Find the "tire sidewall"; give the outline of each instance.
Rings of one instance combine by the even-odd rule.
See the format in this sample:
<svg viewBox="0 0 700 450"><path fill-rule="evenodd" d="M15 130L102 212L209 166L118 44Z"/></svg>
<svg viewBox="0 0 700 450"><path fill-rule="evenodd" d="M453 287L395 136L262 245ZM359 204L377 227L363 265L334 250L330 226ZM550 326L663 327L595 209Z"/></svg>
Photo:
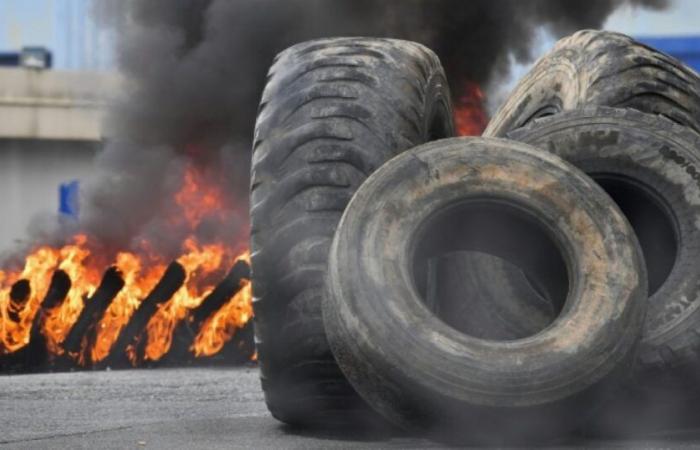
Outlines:
<svg viewBox="0 0 700 450"><path fill-rule="evenodd" d="M487 436L512 419L530 424L519 435L542 435L572 426L571 406L596 399L627 371L643 321L646 278L637 243L625 219L603 191L577 171L557 158L550 158L534 148L500 140L452 139L422 146L390 161L371 177L356 194L343 217L332 246L324 307L324 320L331 348L346 376L365 399L391 421L404 427L452 430L479 422L479 416L493 418L491 425L470 432ZM545 330L524 340L506 342L484 341L461 334L435 317L420 300L411 281L409 261L416 233L432 213L467 195L495 194L491 189L498 185L515 195L510 200L534 209L557 234L572 273L571 296L561 317ZM598 299L585 302L580 299L595 276L584 272L596 266L582 253L595 251L606 253L605 272L624 280ZM479 186L473 179L493 169L495 184ZM595 323L580 321L583 306L597 309ZM557 228L567 204L574 229ZM568 350L548 346L567 334ZM591 231L588 241L572 245L575 234ZM614 243L603 244L602 236L616 230ZM603 291L611 285L600 279ZM547 189L545 196L530 195Z"/></svg>

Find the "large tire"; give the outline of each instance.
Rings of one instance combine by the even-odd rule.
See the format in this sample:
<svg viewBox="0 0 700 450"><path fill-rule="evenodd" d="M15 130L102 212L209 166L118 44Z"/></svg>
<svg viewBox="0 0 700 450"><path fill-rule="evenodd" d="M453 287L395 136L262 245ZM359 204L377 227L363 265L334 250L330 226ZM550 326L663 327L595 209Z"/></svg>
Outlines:
<svg viewBox="0 0 700 450"><path fill-rule="evenodd" d="M538 118L589 105L630 108L667 117L676 122L700 131L700 78L697 73L676 59L637 42L627 36L618 33L603 31L583 30L559 41L551 51L540 59L526 76L522 78L507 100L495 114L484 132L484 136L505 136L508 131L521 127Z"/></svg>
<svg viewBox="0 0 700 450"><path fill-rule="evenodd" d="M678 386L684 379L688 386L696 385L700 372L700 251L700 135L665 118L629 110L591 107L537 120L527 127L509 133L509 138L545 149L565 159L590 175L603 186L626 214L641 243L649 275L649 304L639 357L639 381L644 384Z"/></svg>
<svg viewBox="0 0 700 450"><path fill-rule="evenodd" d="M323 313L328 337L338 363L357 391L387 419L405 428L428 431L438 438L458 437L480 442L536 440L572 429L603 398L623 381L631 366L644 318L647 284L640 248L626 219L602 189L581 172L555 156L521 143L498 139L464 138L438 141L415 148L391 160L370 177L355 194L340 223L331 249ZM447 325L432 313L421 298L417 268L421 266L420 258L442 253L447 249L484 251L530 267L536 259L546 261L550 255L535 230L551 239L571 278L566 288L569 293L563 312L548 328L528 338L510 341L483 340L468 336ZM489 232L478 217L488 217L488 212L519 225L532 224L532 228L514 227L485 240ZM498 220L490 222L492 231L503 225Z"/></svg>
<svg viewBox="0 0 700 450"><path fill-rule="evenodd" d="M252 171L251 216L252 283L254 300L256 342L261 369L261 379L267 405L273 416L286 423L304 426L342 426L362 419L373 420L336 365L327 343L321 317L321 301L328 253L334 232L346 205L363 180L384 162L402 151L430 140L454 135L449 91L443 70L435 54L419 44L396 40L360 38L336 38L307 42L296 45L278 55L270 70L256 125Z"/></svg>
<svg viewBox="0 0 700 450"><path fill-rule="evenodd" d="M535 334L550 324L556 317L556 304L549 299L544 289L537 290L535 285L522 269L506 260L492 255L474 251L460 251L437 256L428 261L428 279L426 291L426 301L432 311L442 318L447 324L468 335L484 339L503 340L519 339Z"/></svg>

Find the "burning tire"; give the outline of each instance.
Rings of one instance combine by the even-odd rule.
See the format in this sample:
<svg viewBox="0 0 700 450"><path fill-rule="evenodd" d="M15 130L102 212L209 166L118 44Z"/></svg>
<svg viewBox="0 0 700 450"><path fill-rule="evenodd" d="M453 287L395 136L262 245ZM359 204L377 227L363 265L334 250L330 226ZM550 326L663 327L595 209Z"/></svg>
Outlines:
<svg viewBox="0 0 700 450"><path fill-rule="evenodd" d="M630 108L667 117L676 122L700 131L700 78L697 73L676 59L641 44L622 34L604 31L584 30L559 41L550 53L544 56L526 76L522 78L505 103L495 114L484 133L485 136L504 136L509 131L523 126L537 118L590 105Z"/></svg>
<svg viewBox="0 0 700 450"><path fill-rule="evenodd" d="M256 123L252 172L251 215L252 225L251 240L256 342L261 366L262 383L268 408L277 419L295 425L343 425L354 419L372 421L367 408L344 378L336 364L327 343L321 316L321 302L328 253L334 232L346 205L357 188L369 174L394 155L427 141L454 135L448 86L438 58L427 48L415 43L388 39L336 38L302 43L282 52L271 67Z"/></svg>
<svg viewBox="0 0 700 450"><path fill-rule="evenodd" d="M700 350L700 284L700 184L700 137L695 133L664 118L635 111L592 107L538 120L525 128L508 133L510 138L546 149L574 164L595 179L614 199L628 218L640 241L647 265L650 297L644 333L640 347L639 364L647 372L644 382L662 383L667 375L690 375L685 381L696 380L700 365L698 358Z"/></svg>
<svg viewBox="0 0 700 450"><path fill-rule="evenodd" d="M562 160L525 144L497 139L465 138L428 143L394 158L371 176L358 190L343 215L331 248L323 313L328 339L341 369L365 400L392 422L409 429L428 431L439 438L457 437L480 441L537 439L570 429L627 376L644 319L647 281L639 245L626 219L604 191L585 175ZM524 339L507 341L482 340L460 333L431 312L423 299L425 261L437 254L458 250L483 251L551 275L546 286L553 295L565 295L564 312L545 329Z"/></svg>

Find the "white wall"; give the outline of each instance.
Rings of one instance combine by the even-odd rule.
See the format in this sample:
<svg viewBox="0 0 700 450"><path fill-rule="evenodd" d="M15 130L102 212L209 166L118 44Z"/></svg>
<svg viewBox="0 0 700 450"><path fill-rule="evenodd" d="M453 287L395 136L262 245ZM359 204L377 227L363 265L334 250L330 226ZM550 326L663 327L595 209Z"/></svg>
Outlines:
<svg viewBox="0 0 700 450"><path fill-rule="evenodd" d="M8 251L29 237L28 233L33 221L41 220L50 222L58 220L59 194L58 188L60 184L74 179L85 180L91 172L92 162L96 153L97 143L56 141L24 140L0 140L0 252Z"/></svg>
<svg viewBox="0 0 700 450"><path fill-rule="evenodd" d="M0 134L0 138L54 140L70 140L93 141L100 140L103 136L103 112L107 103L120 92L123 86L116 75L91 72L72 72L15 68L0 68Z"/></svg>
<svg viewBox="0 0 700 450"><path fill-rule="evenodd" d="M93 160L103 134L103 112L107 103L122 90L121 80L115 75L106 73L57 71L52 70L40 71L17 68L0 68L0 256L30 238L32 229L39 223L51 226L58 222L59 184L76 179L84 182L91 172Z"/></svg>

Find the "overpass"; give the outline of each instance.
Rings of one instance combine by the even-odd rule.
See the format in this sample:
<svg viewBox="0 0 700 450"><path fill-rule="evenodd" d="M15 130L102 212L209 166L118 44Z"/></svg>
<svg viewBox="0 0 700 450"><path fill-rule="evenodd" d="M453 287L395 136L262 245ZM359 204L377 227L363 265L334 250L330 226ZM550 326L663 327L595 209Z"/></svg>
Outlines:
<svg viewBox="0 0 700 450"><path fill-rule="evenodd" d="M51 228L62 220L71 220L70 216L60 214L66 199L61 197L61 185L80 186L94 172L92 164L104 134L104 120L106 105L119 91L119 78L113 74L28 69L24 68L0 68L0 190L2 194L0 204L0 253L28 242L33 242L36 228Z"/></svg>
<svg viewBox="0 0 700 450"><path fill-rule="evenodd" d="M102 138L104 106L118 91L118 80L116 76L96 73L25 69L21 68L0 68L0 139L22 139L76 141L98 141Z"/></svg>

